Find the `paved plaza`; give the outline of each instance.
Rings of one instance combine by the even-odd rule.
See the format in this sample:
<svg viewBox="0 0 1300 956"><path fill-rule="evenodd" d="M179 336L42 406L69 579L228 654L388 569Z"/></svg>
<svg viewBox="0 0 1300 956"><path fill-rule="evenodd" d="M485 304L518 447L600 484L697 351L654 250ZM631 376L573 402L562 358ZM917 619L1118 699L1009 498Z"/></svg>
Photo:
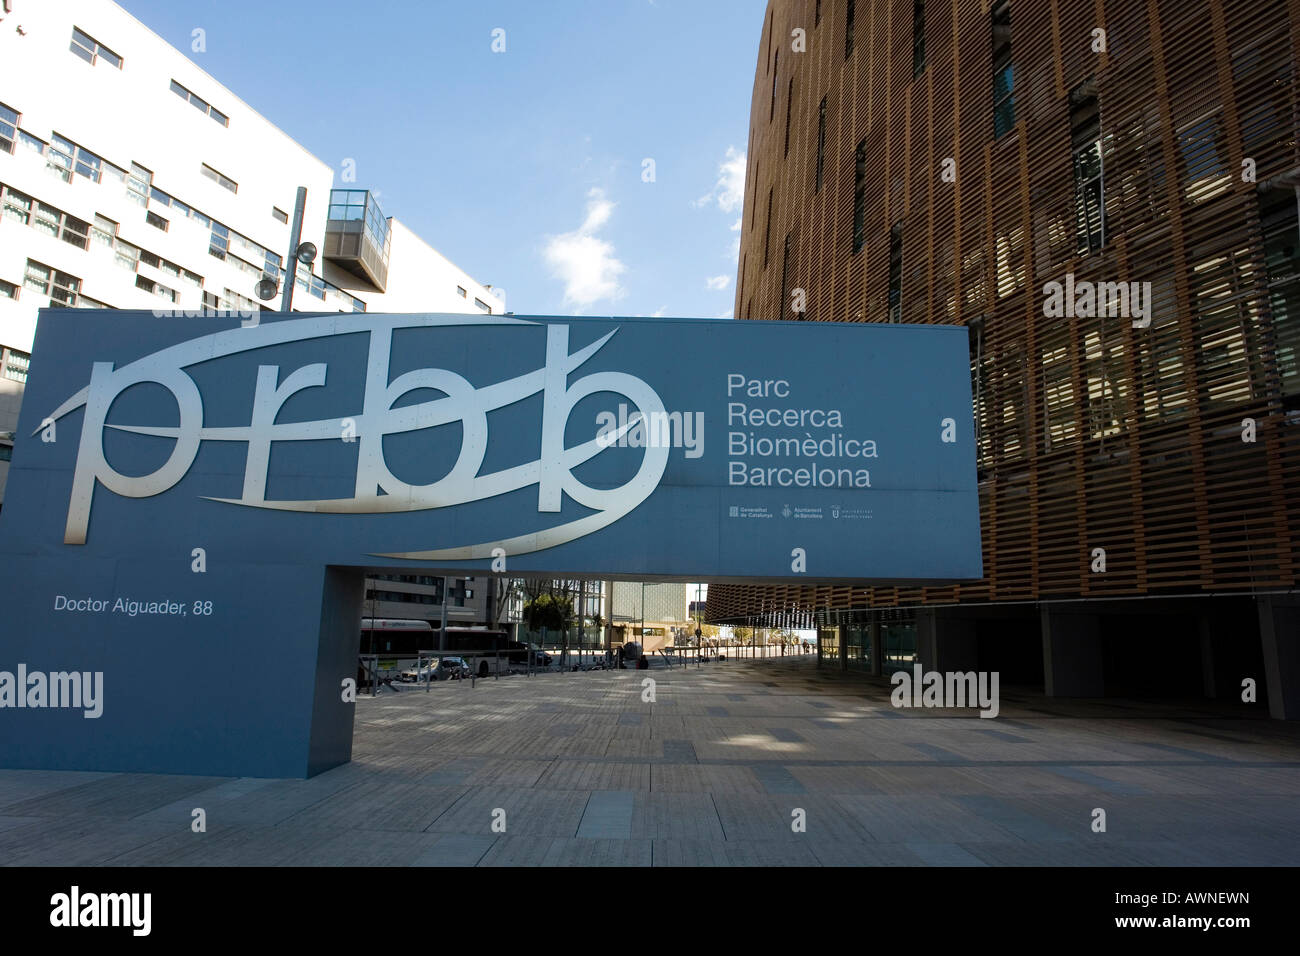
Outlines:
<svg viewBox="0 0 1300 956"><path fill-rule="evenodd" d="M309 780L232 779L188 776L0 770L0 862L10 865L1134 865L1294 865L1300 862L1300 727L1221 710L1112 701L1060 702L1003 688L1000 717L980 720L973 711L895 710L885 680L817 671L813 658L727 661L685 668L561 673L419 687L357 701L354 761ZM206 811L207 832L190 830L195 807ZM1105 810L1106 832L1092 830L1096 808ZM655 680L653 702L643 700L645 677Z"/></svg>

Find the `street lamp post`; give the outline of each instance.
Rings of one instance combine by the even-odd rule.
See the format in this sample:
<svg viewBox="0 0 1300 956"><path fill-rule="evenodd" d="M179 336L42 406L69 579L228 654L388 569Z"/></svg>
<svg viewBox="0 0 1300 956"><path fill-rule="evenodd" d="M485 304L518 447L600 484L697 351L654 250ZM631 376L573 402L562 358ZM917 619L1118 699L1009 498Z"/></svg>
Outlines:
<svg viewBox="0 0 1300 956"><path fill-rule="evenodd" d="M305 186L297 189L294 215L292 220L290 248L286 262L285 275L280 308L281 312L291 312L298 260L307 191Z"/></svg>

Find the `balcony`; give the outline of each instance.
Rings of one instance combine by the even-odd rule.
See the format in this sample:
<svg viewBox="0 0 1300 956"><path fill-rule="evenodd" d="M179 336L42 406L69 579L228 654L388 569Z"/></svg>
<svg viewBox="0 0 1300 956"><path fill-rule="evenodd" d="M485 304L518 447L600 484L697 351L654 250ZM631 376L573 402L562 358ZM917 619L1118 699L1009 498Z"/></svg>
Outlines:
<svg viewBox="0 0 1300 956"><path fill-rule="evenodd" d="M389 222L384 216L375 199L368 190L333 189L331 193L323 254L326 259L368 283L381 293L385 291L387 279L391 237Z"/></svg>

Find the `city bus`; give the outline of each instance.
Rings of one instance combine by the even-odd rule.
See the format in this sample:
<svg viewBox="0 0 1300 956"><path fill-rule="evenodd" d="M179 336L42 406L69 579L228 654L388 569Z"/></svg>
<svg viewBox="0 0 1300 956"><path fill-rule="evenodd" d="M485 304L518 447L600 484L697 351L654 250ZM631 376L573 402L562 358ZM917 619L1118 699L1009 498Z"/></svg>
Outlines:
<svg viewBox="0 0 1300 956"><path fill-rule="evenodd" d="M464 658L473 673L481 678L497 673L498 663L503 674L512 666L522 667L527 665L527 650L524 645L510 640L505 630L449 625L446 630L446 642L442 641L439 629L426 620L363 618L359 644L359 655L374 660L374 667L381 680L391 679L405 669L416 668L420 652L460 656ZM359 671L359 682L370 683L362 667Z"/></svg>

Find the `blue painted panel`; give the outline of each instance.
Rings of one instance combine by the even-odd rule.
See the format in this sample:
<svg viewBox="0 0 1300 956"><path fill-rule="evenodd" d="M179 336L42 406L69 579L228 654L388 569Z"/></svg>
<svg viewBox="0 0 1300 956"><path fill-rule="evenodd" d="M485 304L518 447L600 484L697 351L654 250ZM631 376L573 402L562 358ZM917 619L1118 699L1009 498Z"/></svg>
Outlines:
<svg viewBox="0 0 1300 956"><path fill-rule="evenodd" d="M0 525L0 595L7 617L0 639L0 765L303 777L349 759L353 705L339 691L354 671L363 567L428 567L483 575L502 559L509 574L765 581L925 582L980 578L981 565L966 331L953 327L486 316L271 315L245 328L236 316L178 317L136 312L46 310L41 312Z"/></svg>

